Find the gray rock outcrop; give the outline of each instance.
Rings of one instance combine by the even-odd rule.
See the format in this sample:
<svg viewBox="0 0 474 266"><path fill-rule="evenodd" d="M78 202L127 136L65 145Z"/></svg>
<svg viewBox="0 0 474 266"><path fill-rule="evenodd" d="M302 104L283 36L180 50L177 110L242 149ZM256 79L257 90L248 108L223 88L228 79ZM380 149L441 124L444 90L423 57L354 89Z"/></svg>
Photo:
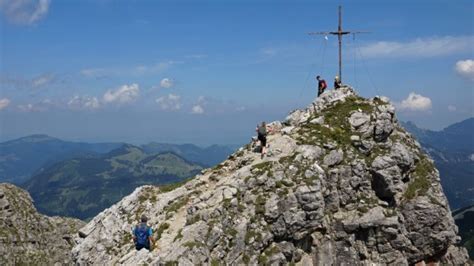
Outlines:
<svg viewBox="0 0 474 266"><path fill-rule="evenodd" d="M72 264L71 250L74 245L74 238L78 231L85 223L77 219L58 217L49 217L38 213L34 207L30 195L22 189L10 184L2 183L0 186L0 265L63 265Z"/></svg>
<svg viewBox="0 0 474 266"><path fill-rule="evenodd" d="M394 109L385 99L377 97L368 100L357 96L349 86L323 94L306 109L294 111L281 123L270 123L277 127L268 138L269 155L263 159L253 151L251 144L238 150L225 161L213 168L206 170L183 185L172 190L151 186L140 187L130 195L97 216L79 231L73 251L74 261L80 265L98 264L125 265L177 263L181 265L210 264L284 264L292 262L301 265L409 265L421 262L437 262L449 264L465 264L468 260L466 250L457 246L460 240L445 197L439 182L439 175L430 158L422 152L418 143L398 124ZM144 250L136 251L131 240L131 229L142 213L147 214L155 230L156 248L150 252Z"/></svg>

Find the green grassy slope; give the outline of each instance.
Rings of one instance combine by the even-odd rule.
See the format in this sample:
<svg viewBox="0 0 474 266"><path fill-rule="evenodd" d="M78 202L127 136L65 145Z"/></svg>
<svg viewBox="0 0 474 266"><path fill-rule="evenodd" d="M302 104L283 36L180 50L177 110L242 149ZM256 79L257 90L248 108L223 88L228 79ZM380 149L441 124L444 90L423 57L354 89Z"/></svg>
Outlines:
<svg viewBox="0 0 474 266"><path fill-rule="evenodd" d="M7 182L15 184L20 184L28 180L36 172L55 163L76 157L81 157L94 155L98 155L106 153L121 146L121 143L88 143L65 141L45 135L32 135L17 139L0 143L0 182Z"/></svg>
<svg viewBox="0 0 474 266"><path fill-rule="evenodd" d="M132 192L136 187L146 184L167 184L181 181L198 173L203 167L187 161L175 154L166 153L149 156L139 148L131 145L125 145L99 158L78 158L64 161L54 165L35 176L28 182L24 186L31 194L39 211L49 215L71 216L83 219L88 219Z"/></svg>

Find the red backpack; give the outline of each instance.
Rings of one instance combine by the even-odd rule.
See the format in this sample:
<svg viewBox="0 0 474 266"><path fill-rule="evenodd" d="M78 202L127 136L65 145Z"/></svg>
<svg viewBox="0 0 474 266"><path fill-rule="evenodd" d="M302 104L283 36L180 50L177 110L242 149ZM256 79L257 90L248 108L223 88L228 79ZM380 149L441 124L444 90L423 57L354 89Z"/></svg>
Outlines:
<svg viewBox="0 0 474 266"><path fill-rule="evenodd" d="M327 84L326 84L325 80L322 80L322 89L326 89L327 88Z"/></svg>

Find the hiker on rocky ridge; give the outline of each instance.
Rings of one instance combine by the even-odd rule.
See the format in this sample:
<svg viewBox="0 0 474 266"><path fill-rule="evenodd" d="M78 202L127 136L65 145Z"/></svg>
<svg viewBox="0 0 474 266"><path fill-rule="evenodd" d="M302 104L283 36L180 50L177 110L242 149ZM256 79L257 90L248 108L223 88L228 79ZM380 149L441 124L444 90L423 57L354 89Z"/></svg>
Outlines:
<svg viewBox="0 0 474 266"><path fill-rule="evenodd" d="M342 83L339 77L339 76L336 75L335 77L334 84L334 89L340 89L338 88L342 87Z"/></svg>
<svg viewBox="0 0 474 266"><path fill-rule="evenodd" d="M144 215L141 216L141 221L133 230L133 240L135 244L135 246L137 250L142 250L140 249L145 248L149 250L152 250L153 246L153 237L152 239L153 232L151 227L147 225L148 218Z"/></svg>
<svg viewBox="0 0 474 266"><path fill-rule="evenodd" d="M261 159L262 157L262 160L266 153L267 137L268 132L267 131L267 127L265 122L263 121L260 126L258 124L256 130L258 135L257 139L260 141L261 145Z"/></svg>
<svg viewBox="0 0 474 266"><path fill-rule="evenodd" d="M318 81L318 97L322 94L327 87L326 81L323 79L318 75L316 78Z"/></svg>

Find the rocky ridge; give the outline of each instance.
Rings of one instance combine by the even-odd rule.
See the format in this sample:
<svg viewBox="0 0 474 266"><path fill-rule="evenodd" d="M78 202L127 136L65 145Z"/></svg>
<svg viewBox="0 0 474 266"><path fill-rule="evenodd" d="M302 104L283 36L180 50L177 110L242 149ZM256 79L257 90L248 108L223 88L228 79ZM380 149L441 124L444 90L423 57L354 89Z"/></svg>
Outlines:
<svg viewBox="0 0 474 266"><path fill-rule="evenodd" d="M133 193L100 214L80 230L73 252L74 261L80 265L107 263L133 265L144 263L153 264L177 263L181 265L208 264L268 264L295 263L301 265L325 265L339 264L357 265L382 264L407 265L422 262L439 262L451 264L462 264L468 261L466 250L457 246L460 240L439 181L439 174L430 158L421 151L419 143L399 125L392 105L381 96L367 100L357 96L349 86L323 94L305 109L292 112L284 121L270 123L273 133L267 138L270 145L268 156L261 160L251 143L240 149L219 165L202 173L181 186L164 188L145 186L136 189ZM147 214L154 229L158 247L151 252L145 250L135 251L131 239L131 229L142 213Z"/></svg>
<svg viewBox="0 0 474 266"><path fill-rule="evenodd" d="M30 195L25 191L13 185L1 182L0 187L0 265L63 265L72 263L71 249L74 245L74 236L85 223L77 219L58 217L49 217L38 213L33 205Z"/></svg>

